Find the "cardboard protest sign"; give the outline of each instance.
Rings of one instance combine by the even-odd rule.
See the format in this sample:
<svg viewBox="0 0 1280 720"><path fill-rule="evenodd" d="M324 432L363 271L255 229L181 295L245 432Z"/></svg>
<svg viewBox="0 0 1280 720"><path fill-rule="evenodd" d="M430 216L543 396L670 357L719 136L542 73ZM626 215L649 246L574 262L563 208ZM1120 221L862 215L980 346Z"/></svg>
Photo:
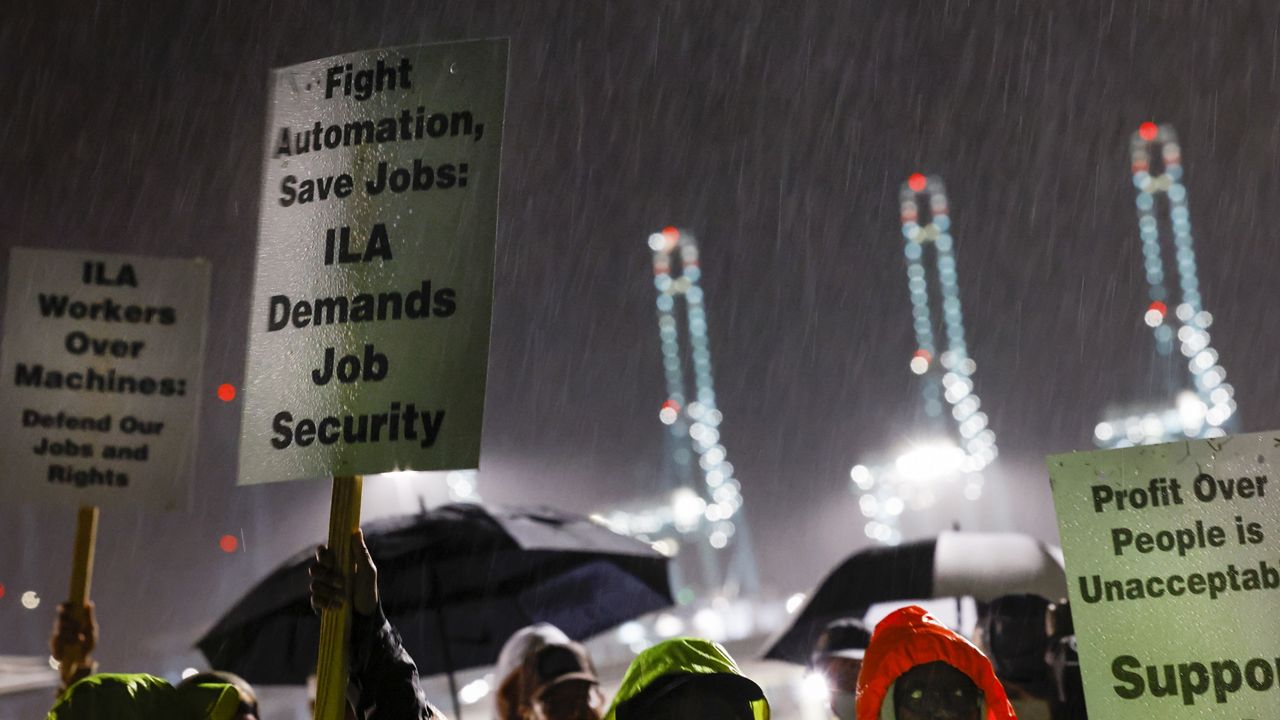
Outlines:
<svg viewBox="0 0 1280 720"><path fill-rule="evenodd" d="M240 451L239 483L250 484L319 476L476 467L478 460L487 359L507 48L505 39L355 52L274 71Z"/></svg>
<svg viewBox="0 0 1280 720"><path fill-rule="evenodd" d="M6 496L21 500L82 505L122 505L167 509L184 507L188 499L189 471L194 457L209 286L209 264L204 261L16 248L10 252L3 346L0 356L0 455L6 468Z"/></svg>
<svg viewBox="0 0 1280 720"><path fill-rule="evenodd" d="M1116 450L1051 456L1048 461L1061 535L1089 717L1095 720L1128 720L1135 717L1260 719L1280 717L1280 546L1279 433L1263 433Z"/></svg>

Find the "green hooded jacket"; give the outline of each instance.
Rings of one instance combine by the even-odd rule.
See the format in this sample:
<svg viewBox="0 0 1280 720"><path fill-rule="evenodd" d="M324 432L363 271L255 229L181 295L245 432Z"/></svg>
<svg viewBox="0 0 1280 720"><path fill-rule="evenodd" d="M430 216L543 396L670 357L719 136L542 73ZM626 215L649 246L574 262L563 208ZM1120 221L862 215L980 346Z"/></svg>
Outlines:
<svg viewBox="0 0 1280 720"><path fill-rule="evenodd" d="M605 720L616 720L616 711L620 705L638 696L659 678L674 674L691 674L702 675L725 674L743 677L742 673L727 651L718 643L696 638L679 638L661 642L639 654L629 666ZM770 710L767 700L763 698L751 703L756 720L770 720Z"/></svg>
<svg viewBox="0 0 1280 720"><path fill-rule="evenodd" d="M116 674L104 673L89 676L75 683L62 694L45 720L233 720L241 700L238 690L230 684L202 684L176 688L161 678L144 674Z"/></svg>

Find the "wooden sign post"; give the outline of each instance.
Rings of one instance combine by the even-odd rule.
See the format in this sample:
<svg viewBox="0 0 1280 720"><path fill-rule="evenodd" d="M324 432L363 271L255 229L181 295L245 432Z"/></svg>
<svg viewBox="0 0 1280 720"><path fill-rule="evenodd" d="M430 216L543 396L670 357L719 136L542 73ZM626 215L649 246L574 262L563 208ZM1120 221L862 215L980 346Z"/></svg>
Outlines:
<svg viewBox="0 0 1280 720"><path fill-rule="evenodd" d="M99 510L97 506L85 505L78 510L76 532L71 565L70 587L67 605L71 607L80 608L88 604L90 598ZM71 656L54 658L59 662L59 669L63 686L68 686L74 681L79 670L92 662L88 652ZM91 632L91 628L85 627L85 632Z"/></svg>
<svg viewBox="0 0 1280 720"><path fill-rule="evenodd" d="M333 480L329 525L328 546L333 552L343 573L344 587L347 591L347 601L340 608L322 610L320 643L317 665L317 698L315 716L316 720L342 720L344 716L349 667L348 651L350 639L352 571L353 560L351 544L351 536L359 527L362 486L362 476L335 476Z"/></svg>

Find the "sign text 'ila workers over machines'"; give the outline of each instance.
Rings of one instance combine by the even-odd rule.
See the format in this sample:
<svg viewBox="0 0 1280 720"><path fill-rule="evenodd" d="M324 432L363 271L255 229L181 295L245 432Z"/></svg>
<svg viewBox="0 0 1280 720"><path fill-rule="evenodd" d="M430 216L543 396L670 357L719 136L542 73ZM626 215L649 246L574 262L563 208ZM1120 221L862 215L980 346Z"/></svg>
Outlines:
<svg viewBox="0 0 1280 720"><path fill-rule="evenodd" d="M207 261L118 255L90 252L14 248L9 258L0 395L0 460L4 462L7 488L20 499L76 505L124 506L168 510L184 508L189 498L189 479L195 453L210 269Z"/></svg>
<svg viewBox="0 0 1280 720"><path fill-rule="evenodd" d="M240 484L248 484L319 476L476 467L478 460L486 372L507 46L504 39L356 52L278 70L274 72L241 444Z"/></svg>

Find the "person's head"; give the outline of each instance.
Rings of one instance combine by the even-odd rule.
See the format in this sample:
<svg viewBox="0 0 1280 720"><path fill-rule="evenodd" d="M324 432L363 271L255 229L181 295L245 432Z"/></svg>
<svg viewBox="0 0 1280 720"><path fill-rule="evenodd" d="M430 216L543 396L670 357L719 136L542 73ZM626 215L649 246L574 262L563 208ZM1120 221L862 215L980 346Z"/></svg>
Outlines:
<svg viewBox="0 0 1280 720"><path fill-rule="evenodd" d="M260 720L261 716L256 693L250 684L240 676L230 672L214 670L206 670L186 677L177 686L180 692L185 688L192 688L204 685L229 685L234 687L239 697L239 703L234 716L234 720Z"/></svg>
<svg viewBox="0 0 1280 720"><path fill-rule="evenodd" d="M937 661L915 666L897 678L893 686L893 702L896 720L980 720L982 712L982 693L966 674L945 662Z"/></svg>
<svg viewBox="0 0 1280 720"><path fill-rule="evenodd" d="M604 700L594 668L586 651L581 645L570 641L562 644L548 644L537 648L527 657L520 674L521 717L527 720L599 720L604 707Z"/></svg>
<svg viewBox="0 0 1280 720"><path fill-rule="evenodd" d="M857 687L857 680L871 635L861 620L846 617L828 624L815 643L810 661L811 669L823 677L829 690L829 702L832 713L841 720L853 720L855 713L855 698Z"/></svg>
<svg viewBox="0 0 1280 720"><path fill-rule="evenodd" d="M713 642L692 638L678 638L660 643L639 654L628 669L607 720L770 720L769 706L760 687L742 674L724 648Z"/></svg>
<svg viewBox="0 0 1280 720"><path fill-rule="evenodd" d="M987 654L997 675L1004 684L1014 683L1031 696L1045 698L1051 693L1050 682L1045 656L1049 646L1048 615L1051 604L1048 599L1033 594L1015 594L997 597L981 609L975 641Z"/></svg>
<svg viewBox="0 0 1280 720"><path fill-rule="evenodd" d="M526 659L539 648L546 645L563 644L571 642L567 635L550 623L538 623L521 629L513 634L506 642L500 652L495 671L499 683L495 698L495 720L520 720L522 716L522 706L527 704L521 693L521 679Z"/></svg>
<svg viewBox="0 0 1280 720"><path fill-rule="evenodd" d="M1016 715L986 656L973 644L917 606L907 606L891 613L877 625L868 646L858 681L856 720L1017 720Z"/></svg>
<svg viewBox="0 0 1280 720"><path fill-rule="evenodd" d="M665 692L660 693L639 710L640 716L647 720L753 720L754 715L751 703L757 696L758 688L726 683L712 676L689 676L685 682L679 683Z"/></svg>

